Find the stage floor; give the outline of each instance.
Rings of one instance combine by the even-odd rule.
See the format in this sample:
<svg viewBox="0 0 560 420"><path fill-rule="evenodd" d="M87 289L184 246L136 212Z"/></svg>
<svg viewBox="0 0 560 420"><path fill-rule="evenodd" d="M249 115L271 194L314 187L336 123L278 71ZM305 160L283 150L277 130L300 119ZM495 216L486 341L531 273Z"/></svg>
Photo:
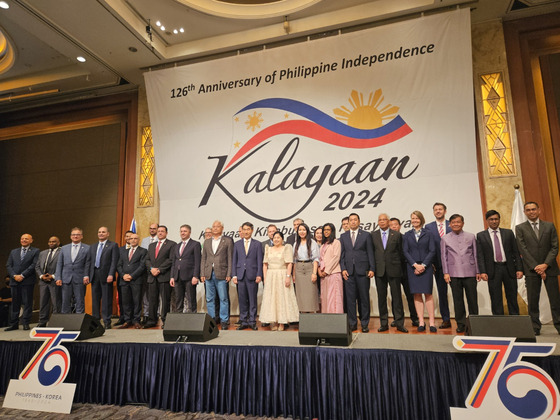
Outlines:
<svg viewBox="0 0 560 420"><path fill-rule="evenodd" d="M363 349L387 349L440 352L450 353L457 352L452 343L455 333L456 326L453 320L451 329L438 329L438 333L416 333L416 327L411 326L409 318L404 325L410 330L408 334L397 332L395 328L391 328L388 332L378 333L379 318L371 318L370 333L354 332L352 342L348 348ZM237 331L233 325L229 329L224 331L220 330L218 337L201 344L231 346L267 346L300 347L297 326L291 326L285 331L272 331L267 327L261 327L256 331L249 330ZM165 342L163 336L163 330L159 327L148 329L114 329L106 330L103 336L87 340L88 343L153 343L174 344L171 342ZM560 336L552 324L542 326L541 335L537 337L537 342L560 344ZM31 341L29 332L21 329L8 332L0 331L0 340L7 341ZM560 355L560 345L557 345L553 355ZM441 320L437 320L436 325L440 324ZM237 320L232 318L232 324ZM31 324L32 329L37 324Z"/></svg>

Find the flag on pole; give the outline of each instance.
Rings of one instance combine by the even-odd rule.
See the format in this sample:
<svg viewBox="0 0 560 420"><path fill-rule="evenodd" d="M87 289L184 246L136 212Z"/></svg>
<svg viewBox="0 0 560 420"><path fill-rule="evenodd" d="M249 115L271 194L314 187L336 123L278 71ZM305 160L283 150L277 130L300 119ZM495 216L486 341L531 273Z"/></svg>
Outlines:
<svg viewBox="0 0 560 420"><path fill-rule="evenodd" d="M526 221L527 219L524 213L523 201L520 193L519 189L515 189L514 203L513 204L511 219L511 229L515 232L515 226L522 223Z"/></svg>
<svg viewBox="0 0 560 420"><path fill-rule="evenodd" d="M133 233L137 233L136 228L136 222L134 216L131 222L129 230L133 232Z"/></svg>

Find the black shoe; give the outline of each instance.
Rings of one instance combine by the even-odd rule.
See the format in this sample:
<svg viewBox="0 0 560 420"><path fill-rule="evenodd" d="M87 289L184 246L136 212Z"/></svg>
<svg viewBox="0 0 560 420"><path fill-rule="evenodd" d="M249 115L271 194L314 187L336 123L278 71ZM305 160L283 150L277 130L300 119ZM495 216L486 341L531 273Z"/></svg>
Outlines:
<svg viewBox="0 0 560 420"><path fill-rule="evenodd" d="M389 330L389 327L385 325L386 326L382 326L378 328L378 332L384 332Z"/></svg>
<svg viewBox="0 0 560 420"><path fill-rule="evenodd" d="M414 327L418 327L420 324L419 325L419 320L413 320L412 322L412 326Z"/></svg>
<svg viewBox="0 0 560 420"><path fill-rule="evenodd" d="M437 333L437 328L434 326L430 326L429 329L430 333Z"/></svg>
<svg viewBox="0 0 560 420"><path fill-rule="evenodd" d="M366 325L365 327L362 327L362 333L369 333L369 329Z"/></svg>
<svg viewBox="0 0 560 420"><path fill-rule="evenodd" d="M534 329L534 332L535 336L539 336L540 334L540 329ZM9 329L6 329L7 332ZM17 330L17 327L16 328Z"/></svg>
<svg viewBox="0 0 560 420"><path fill-rule="evenodd" d="M258 329L257 325L256 324L252 324L250 327L252 330L257 331Z"/></svg>
<svg viewBox="0 0 560 420"><path fill-rule="evenodd" d="M224 330L230 329L229 328L229 324L224 322L222 323L221 324L221 329Z"/></svg>
<svg viewBox="0 0 560 420"><path fill-rule="evenodd" d="M267 327L270 326L270 323L261 323L262 328L263 327Z"/></svg>
<svg viewBox="0 0 560 420"><path fill-rule="evenodd" d="M43 328L47 327L47 323L40 323L36 326L39 328Z"/></svg>
<svg viewBox="0 0 560 420"><path fill-rule="evenodd" d="M241 330L248 329L249 327L249 325L243 324L239 325L236 329L237 330Z"/></svg>
<svg viewBox="0 0 560 420"><path fill-rule="evenodd" d="M153 328L157 325L153 322L146 322L143 327L144 329Z"/></svg>
<svg viewBox="0 0 560 420"><path fill-rule="evenodd" d="M125 321L121 319L120 319L113 325L118 326L125 324Z"/></svg>
<svg viewBox="0 0 560 420"><path fill-rule="evenodd" d="M397 327L397 331L404 333L408 333L408 330L403 326L397 326L396 329Z"/></svg>
<svg viewBox="0 0 560 420"><path fill-rule="evenodd" d="M352 331L356 331L357 329L357 325L350 325L350 330Z"/></svg>
<svg viewBox="0 0 560 420"><path fill-rule="evenodd" d="M241 321L238 321L234 323L235 326L239 326L242 325Z"/></svg>
<svg viewBox="0 0 560 420"><path fill-rule="evenodd" d="M4 331L9 331L18 330L19 328L19 326L17 325L12 325L4 329Z"/></svg>
<svg viewBox="0 0 560 420"><path fill-rule="evenodd" d="M458 327L456 330L457 333L464 333L465 331L465 327Z"/></svg>
<svg viewBox="0 0 560 420"><path fill-rule="evenodd" d="M30 330L30 328L28 324L23 324L23 330Z"/></svg>
<svg viewBox="0 0 560 420"><path fill-rule="evenodd" d="M392 321L390 325L392 327L396 327L396 322L394 321Z"/></svg>
<svg viewBox="0 0 560 420"><path fill-rule="evenodd" d="M439 328L442 329L451 328L451 322L449 321L444 321L440 324Z"/></svg>
<svg viewBox="0 0 560 420"><path fill-rule="evenodd" d="M108 329L112 329L112 327L111 323L105 323L105 327L106 331Z"/></svg>
<svg viewBox="0 0 560 420"><path fill-rule="evenodd" d="M426 331L425 325L419 325L417 329L417 332L425 332L425 329Z"/></svg>

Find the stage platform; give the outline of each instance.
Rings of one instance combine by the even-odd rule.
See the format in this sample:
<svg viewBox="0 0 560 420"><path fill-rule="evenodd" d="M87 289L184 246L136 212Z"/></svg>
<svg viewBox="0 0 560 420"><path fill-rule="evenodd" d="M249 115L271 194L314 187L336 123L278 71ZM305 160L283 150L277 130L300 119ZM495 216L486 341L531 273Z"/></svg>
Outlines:
<svg viewBox="0 0 560 420"><path fill-rule="evenodd" d="M464 407L464 402L486 359L487 354L458 352L452 345L453 335L450 330L433 334L376 333L354 333L350 347L299 346L298 333L293 327L286 331L249 330L237 331L232 328L206 343L175 343L163 341L163 329L126 330L110 329L101 337L67 344L71 358L71 366L66 382L77 383L75 403L124 405L143 404L151 408L175 411L309 419L449 419L449 407ZM40 342L29 338L29 331L0 332L0 395L4 394L10 379L16 378L40 346ZM560 353L558 347L552 357L530 359L549 373L556 383L560 383ZM552 325L544 325L537 342L560 343L560 337Z"/></svg>

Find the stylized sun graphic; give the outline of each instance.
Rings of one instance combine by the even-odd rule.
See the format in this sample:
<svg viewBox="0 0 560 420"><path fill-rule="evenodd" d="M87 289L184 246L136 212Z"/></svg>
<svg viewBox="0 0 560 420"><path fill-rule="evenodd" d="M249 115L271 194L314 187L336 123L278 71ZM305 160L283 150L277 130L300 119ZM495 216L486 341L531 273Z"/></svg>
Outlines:
<svg viewBox="0 0 560 420"><path fill-rule="evenodd" d="M261 119L262 113L257 113L255 110L252 115L248 115L248 117L247 121L245 121L246 126L247 124L247 130L251 129L254 133L255 129L260 128L260 123L262 123L263 121L262 117Z"/></svg>
<svg viewBox="0 0 560 420"><path fill-rule="evenodd" d="M344 106L334 109L333 111L337 119L342 121L346 121L349 126L361 129L372 129L381 127L384 121L393 119L400 107L389 104L380 109L380 107L384 99L381 89L377 89L375 93L370 92L367 104L364 104L363 93L353 90L348 100L353 109L351 110Z"/></svg>

